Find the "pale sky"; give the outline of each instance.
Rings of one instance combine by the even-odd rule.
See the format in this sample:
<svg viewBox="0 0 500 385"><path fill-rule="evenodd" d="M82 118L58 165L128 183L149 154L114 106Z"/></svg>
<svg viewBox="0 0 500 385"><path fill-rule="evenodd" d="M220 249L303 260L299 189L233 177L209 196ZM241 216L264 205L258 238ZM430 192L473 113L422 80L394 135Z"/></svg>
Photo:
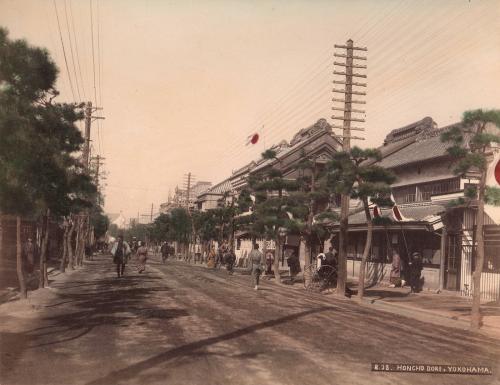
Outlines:
<svg viewBox="0 0 500 385"><path fill-rule="evenodd" d="M353 143L366 147L378 146L389 131L430 115L440 127L458 121L464 110L475 108L500 108L500 1L454 0L230 1L60 0L0 0L0 25L9 28L11 38L26 38L31 44L47 47L60 69L60 101L94 100L91 21L94 27L94 56L97 100L106 118L100 125L93 124L94 155L99 153L106 158L105 168L108 173L105 210L110 213L122 211L128 217L148 213L153 202L155 209L167 199L169 190L183 184L183 173L192 172L198 179L217 183L251 160L257 159L265 148L284 139L289 140L299 130L325 117L332 124L333 46L352 38L355 45L368 48L365 141ZM70 74L66 70L53 1L56 5ZM256 146L245 147L246 137L255 132L262 136ZM66 12L72 41L70 46ZM71 94L70 77L76 97Z"/></svg>

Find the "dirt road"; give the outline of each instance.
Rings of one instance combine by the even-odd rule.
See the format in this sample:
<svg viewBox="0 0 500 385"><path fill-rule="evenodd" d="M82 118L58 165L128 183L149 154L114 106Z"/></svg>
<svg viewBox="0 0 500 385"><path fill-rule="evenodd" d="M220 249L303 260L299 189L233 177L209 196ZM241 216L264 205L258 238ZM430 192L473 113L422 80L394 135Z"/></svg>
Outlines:
<svg viewBox="0 0 500 385"><path fill-rule="evenodd" d="M110 257L99 257L66 279L54 281L53 288L32 293L34 310L21 305L9 304L0 306L1 362L0 384L4 385L25 384L76 384L97 385L120 384L256 384L430 384L487 384L500 383L500 342L481 335L380 311L329 296L320 296L264 281L261 290L254 292L250 277L236 274L230 277L225 270L215 271L174 261L162 265L153 258L145 274L138 274L130 264L124 278L117 278ZM493 375L487 376L436 374L380 373L371 371L371 362L471 365L485 365L493 368Z"/></svg>

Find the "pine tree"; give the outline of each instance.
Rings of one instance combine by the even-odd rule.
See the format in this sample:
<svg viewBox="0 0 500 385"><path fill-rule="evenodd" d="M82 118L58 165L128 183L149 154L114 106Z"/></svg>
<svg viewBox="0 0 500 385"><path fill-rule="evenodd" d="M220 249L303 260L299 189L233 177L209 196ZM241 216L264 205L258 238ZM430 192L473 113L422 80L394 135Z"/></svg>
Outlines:
<svg viewBox="0 0 500 385"><path fill-rule="evenodd" d="M290 193L299 189L297 181L284 178L281 170L282 165L274 150L270 149L262 153L262 157L267 160L276 160L275 164L267 172L253 175L249 178L249 187L254 192L256 200L251 228L254 235L274 240L276 247L276 254L274 260L274 269L276 282L281 283L281 278L279 268L279 263L281 259L283 234L290 233L299 233L303 226L303 222L293 216L292 211L297 210L296 202Z"/></svg>
<svg viewBox="0 0 500 385"><path fill-rule="evenodd" d="M352 199L360 200L362 202L367 224L367 231L364 249L361 262L358 281L358 298L362 298L364 294L364 288L366 264L371 247L373 232L373 219L370 210L370 202L382 206L391 206L390 193L390 184L395 181L395 177L390 171L386 170L367 160L377 160L381 158L380 152L375 149L361 149L357 147L353 147L349 152L340 152L333 155L333 159L328 165L327 184L331 191L337 194L346 194ZM340 269L346 267L339 266Z"/></svg>
<svg viewBox="0 0 500 385"><path fill-rule="evenodd" d="M20 217L28 215L35 217L43 215L65 215L79 207L91 205L91 197L96 191L88 176L84 174L82 166L74 155L80 150L84 140L75 124L83 116L75 104L63 104L52 102L58 94L55 86L58 70L46 50L31 46L23 40L10 40L6 30L0 28L0 138L0 211L18 216L18 232L20 228ZM22 296L26 297L27 293L24 282L20 243L17 247L18 273ZM17 242L21 242L19 233Z"/></svg>
<svg viewBox="0 0 500 385"><path fill-rule="evenodd" d="M500 189L496 188L486 188L486 176L492 145L500 143L500 110L486 110L478 109L464 112L461 125L444 132L441 137L442 141L452 143L447 152L457 160L455 174L462 176L470 172L479 172L479 181L477 185L468 189L465 193L465 197L456 203L461 204L465 203L472 204L476 202L477 209L475 222L476 258L473 276L473 297L471 315L471 329L478 329L481 325L480 301L481 297L481 278L484 262L484 236L483 232L484 222L484 203L499 204Z"/></svg>

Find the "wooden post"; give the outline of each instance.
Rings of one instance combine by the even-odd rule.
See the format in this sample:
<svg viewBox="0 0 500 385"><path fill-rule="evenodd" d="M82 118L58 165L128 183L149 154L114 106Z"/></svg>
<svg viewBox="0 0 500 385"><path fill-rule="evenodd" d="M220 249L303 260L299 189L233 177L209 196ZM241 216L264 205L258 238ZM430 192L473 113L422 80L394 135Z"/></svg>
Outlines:
<svg viewBox="0 0 500 385"><path fill-rule="evenodd" d="M354 47L352 39L349 39L345 45L335 45L335 48L341 48L346 50L346 54L334 54L335 57L340 57L345 58L345 63L334 62L334 64L345 68L345 72L334 71L333 74L345 76L345 81L334 81L334 84L341 84L345 85L345 89L333 89L333 92L344 94L344 99L338 99L334 98L331 100L343 102L343 108L332 107L333 110L343 111L343 117L337 116L332 116L332 119L336 119L343 120L343 126L332 125L333 128L342 128L342 151L349 153L351 148L351 139L363 139L363 138L351 136L351 121L355 121L364 122L364 120L351 117L353 112L357 112L364 113L364 111L352 109L352 103L365 104L365 101L352 101L352 95L365 95L364 92L353 91L353 85L366 87L366 83L353 83L353 77L359 77L366 78L366 75L362 75L353 73L353 68L366 68L366 66L358 65L354 64L353 59L366 60L366 57L360 57L352 55L354 50L368 51L366 48ZM338 264L337 279L337 289L336 293L339 297L345 295L347 276L347 259L348 237L348 221L350 196L347 192L341 195L341 211L340 220ZM364 131L362 128L352 127L353 130Z"/></svg>
<svg viewBox="0 0 500 385"><path fill-rule="evenodd" d="M440 291L444 290L445 269L446 265L445 266L446 256L446 249L447 231L445 226L444 225L442 229L441 240L440 251L441 255L440 264L439 285L439 289Z"/></svg>

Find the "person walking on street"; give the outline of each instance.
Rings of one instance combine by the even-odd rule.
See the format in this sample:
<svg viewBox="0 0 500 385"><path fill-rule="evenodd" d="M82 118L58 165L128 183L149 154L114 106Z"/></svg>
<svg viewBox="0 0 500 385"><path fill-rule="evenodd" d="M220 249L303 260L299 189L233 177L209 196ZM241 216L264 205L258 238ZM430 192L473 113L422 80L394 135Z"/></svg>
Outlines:
<svg viewBox="0 0 500 385"><path fill-rule="evenodd" d="M225 254L224 256L224 260L223 261L225 265L229 275L231 275L233 274L233 270L236 259L236 257L234 253L230 247Z"/></svg>
<svg viewBox="0 0 500 385"><path fill-rule="evenodd" d="M118 240L113 246L111 252L113 256L113 260L116 265L117 273L117 277L122 277L124 274L126 264L131 251L130 247L128 243L123 241L123 236L119 234Z"/></svg>
<svg viewBox="0 0 500 385"><path fill-rule="evenodd" d="M207 257L207 268L213 269L215 268L216 258L215 246L213 245L212 245Z"/></svg>
<svg viewBox="0 0 500 385"><path fill-rule="evenodd" d="M266 254L266 270L265 274L269 276L270 276L274 275L274 271L272 269L274 261L274 256L272 252L270 251L269 250Z"/></svg>
<svg viewBox="0 0 500 385"><path fill-rule="evenodd" d="M220 268L222 265L224 256L227 251L227 246L225 241L224 240L220 246L219 245L218 251L216 256L216 260L215 262L216 268Z"/></svg>
<svg viewBox="0 0 500 385"><path fill-rule="evenodd" d="M144 242L140 241L138 243L137 255L139 264L138 265L138 272L141 273L146 270L146 264L148 252L148 250Z"/></svg>
<svg viewBox="0 0 500 385"><path fill-rule="evenodd" d="M251 273L253 277L255 285L254 289L258 291L259 282L261 273L265 270L265 262L263 253L259 251L259 245L255 242L253 250L249 253L249 258L251 265Z"/></svg>
<svg viewBox="0 0 500 385"><path fill-rule="evenodd" d="M294 283L296 275L301 271L300 262L298 257L293 250L290 254L287 259L287 263L290 269L290 275L291 283Z"/></svg>
<svg viewBox="0 0 500 385"><path fill-rule="evenodd" d="M161 247L160 250L162 258L162 263L165 263L166 259L167 260L169 252L169 246L167 242L164 242Z"/></svg>

